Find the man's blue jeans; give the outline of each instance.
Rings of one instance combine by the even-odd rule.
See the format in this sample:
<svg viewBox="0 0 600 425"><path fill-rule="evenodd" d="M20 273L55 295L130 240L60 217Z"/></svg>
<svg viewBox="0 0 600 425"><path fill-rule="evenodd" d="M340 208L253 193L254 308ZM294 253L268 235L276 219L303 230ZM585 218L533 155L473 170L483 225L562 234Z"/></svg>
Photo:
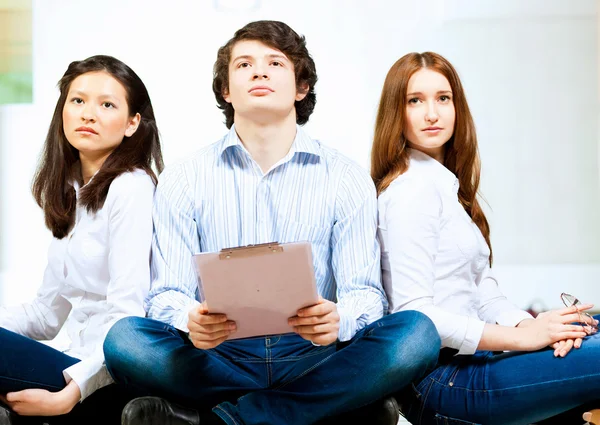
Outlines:
<svg viewBox="0 0 600 425"><path fill-rule="evenodd" d="M496 425L524 425L537 422L589 402L600 399L600 333L586 338L579 349L573 348L565 358L555 358L550 348L534 352L493 353L488 351L477 352L474 356L457 356L441 364L413 389L412 401L402 411L414 425L471 425L475 424Z"/></svg>
<svg viewBox="0 0 600 425"><path fill-rule="evenodd" d="M142 391L202 410L210 408L229 425L271 424L304 425L363 406L395 392L425 375L436 363L440 345L438 333L429 318L419 312L408 311L387 316L365 327L349 343L326 346L315 346L295 334L280 335L228 341L211 350L196 349L183 333L170 326L155 320L131 317L117 322L107 336L104 347L107 366L115 381L133 386Z"/></svg>

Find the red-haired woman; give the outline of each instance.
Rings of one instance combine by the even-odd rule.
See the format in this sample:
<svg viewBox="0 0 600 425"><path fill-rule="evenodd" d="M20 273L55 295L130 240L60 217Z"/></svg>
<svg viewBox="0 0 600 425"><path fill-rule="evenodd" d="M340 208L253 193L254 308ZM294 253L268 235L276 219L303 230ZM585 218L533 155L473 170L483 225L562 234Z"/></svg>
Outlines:
<svg viewBox="0 0 600 425"><path fill-rule="evenodd" d="M435 324L442 341L442 349L438 366L414 388L403 408L404 413L413 424L477 424L496 425L529 424L557 414L598 398L600 387L600 337L595 333L597 321L583 312L592 307L564 298L574 306L541 314L535 319L502 296L491 270L492 256L489 225L477 199L480 166L475 128L458 74L451 64L437 53L410 53L397 61L389 71L383 89L376 123L371 170L379 196L379 235L382 252L383 281L390 303L390 312L417 310L429 316Z"/></svg>

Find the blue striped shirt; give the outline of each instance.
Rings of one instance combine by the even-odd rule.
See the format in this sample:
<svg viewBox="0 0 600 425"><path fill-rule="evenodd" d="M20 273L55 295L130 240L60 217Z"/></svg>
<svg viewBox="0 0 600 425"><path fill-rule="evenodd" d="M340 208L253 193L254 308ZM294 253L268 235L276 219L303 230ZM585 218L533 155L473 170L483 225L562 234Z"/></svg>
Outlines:
<svg viewBox="0 0 600 425"><path fill-rule="evenodd" d="M290 151L265 174L243 146L233 127L223 139L201 150L194 156L168 168L162 175L156 190L153 213L154 233L152 252L152 286L145 305L148 316L187 332L188 312L202 300L191 255L201 252L216 252L224 248L276 241L280 242L311 241L317 290L323 298L336 302L340 318L339 340L350 340L358 330L381 317L387 309L387 301L381 284L380 251L376 236L377 224L377 205L375 189L367 172L346 157L312 139L299 127Z"/></svg>

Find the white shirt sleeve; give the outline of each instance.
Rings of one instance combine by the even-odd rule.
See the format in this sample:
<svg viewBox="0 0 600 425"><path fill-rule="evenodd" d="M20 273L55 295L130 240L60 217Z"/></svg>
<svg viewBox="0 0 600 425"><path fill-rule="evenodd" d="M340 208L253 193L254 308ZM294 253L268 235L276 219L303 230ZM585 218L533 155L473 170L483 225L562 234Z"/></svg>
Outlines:
<svg viewBox="0 0 600 425"><path fill-rule="evenodd" d="M51 340L57 335L71 310L71 305L61 294L63 280L55 275L53 264L51 264L51 253L54 245L51 243L49 251L49 262L45 270L42 284L37 293L36 297L32 302L10 307L0 307L0 326L15 333L37 340Z"/></svg>
<svg viewBox="0 0 600 425"><path fill-rule="evenodd" d="M418 310L425 314L434 322L442 341L442 346L458 349L458 354L473 354L476 350L483 332L485 322L463 315L450 312L434 305L435 261L438 250L443 203L433 182L408 178L394 181L386 191L384 214L380 222L380 232L386 232L385 242L383 248L389 259L389 279L384 279L384 287L390 301L390 313L405 310Z"/></svg>
<svg viewBox="0 0 600 425"><path fill-rule="evenodd" d="M144 316L143 301L148 292L150 283L150 250L152 234L152 206L154 191L154 185L148 176L130 173L119 176L111 185L104 208L108 208L109 245L108 266L110 278L107 291L105 319L101 333L105 337L109 330L119 319L129 316ZM106 370L102 344L90 356L63 371L66 381L74 380L80 388L82 401L98 389L111 383L112 379Z"/></svg>
<svg viewBox="0 0 600 425"><path fill-rule="evenodd" d="M489 323L512 327L517 326L522 320L533 318L528 312L520 309L510 302L500 291L497 281L493 275L492 271L488 264L482 275L481 280L478 285L478 291L480 303L478 314L481 319Z"/></svg>

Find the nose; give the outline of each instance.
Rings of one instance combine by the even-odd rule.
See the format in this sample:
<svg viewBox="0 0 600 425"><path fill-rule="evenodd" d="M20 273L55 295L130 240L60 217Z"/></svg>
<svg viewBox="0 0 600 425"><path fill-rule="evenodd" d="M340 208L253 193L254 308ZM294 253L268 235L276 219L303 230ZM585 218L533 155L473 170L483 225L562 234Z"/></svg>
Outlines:
<svg viewBox="0 0 600 425"><path fill-rule="evenodd" d="M83 107L81 117L83 122L95 122L95 112L93 106L88 103L86 103Z"/></svg>
<svg viewBox="0 0 600 425"><path fill-rule="evenodd" d="M438 115L436 106L434 102L430 102L428 105L427 112L426 110L425 120L431 123L435 123L439 118L439 115Z"/></svg>
<svg viewBox="0 0 600 425"><path fill-rule="evenodd" d="M258 63L255 65L254 72L252 78L254 80L266 79L268 81L269 77L267 73L264 68L264 65Z"/></svg>

